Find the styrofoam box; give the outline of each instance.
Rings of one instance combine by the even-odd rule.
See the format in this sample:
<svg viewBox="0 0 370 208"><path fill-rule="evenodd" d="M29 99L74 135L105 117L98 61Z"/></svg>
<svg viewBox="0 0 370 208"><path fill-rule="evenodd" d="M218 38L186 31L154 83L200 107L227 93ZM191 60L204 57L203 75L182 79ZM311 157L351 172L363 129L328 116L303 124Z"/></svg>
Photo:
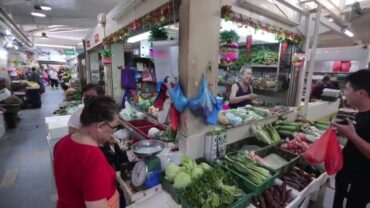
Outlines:
<svg viewBox="0 0 370 208"><path fill-rule="evenodd" d="M145 200L159 193L160 192L162 192L162 185L160 184L151 188L141 191L134 193L131 190L131 189L127 183L121 179L119 172L117 172L116 178L119 183L122 190L123 190L126 201L127 202L131 204L142 200Z"/></svg>

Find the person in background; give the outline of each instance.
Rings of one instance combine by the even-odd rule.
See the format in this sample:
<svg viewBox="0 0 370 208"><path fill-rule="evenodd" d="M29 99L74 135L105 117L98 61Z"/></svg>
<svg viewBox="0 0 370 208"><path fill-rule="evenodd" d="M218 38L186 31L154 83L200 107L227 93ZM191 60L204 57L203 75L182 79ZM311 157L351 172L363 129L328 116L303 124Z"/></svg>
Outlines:
<svg viewBox="0 0 370 208"><path fill-rule="evenodd" d="M46 69L44 70L42 70L42 72L41 76L44 81L45 84L48 85L49 85L49 77Z"/></svg>
<svg viewBox="0 0 370 208"><path fill-rule="evenodd" d="M36 68L32 67L32 71L30 77L29 76L29 81L36 82L36 83L40 83L40 76L39 72L36 71Z"/></svg>
<svg viewBox="0 0 370 208"><path fill-rule="evenodd" d="M119 124L118 119L119 107L111 97L105 96L96 96L94 97L89 97L83 110L81 116L81 127L78 131L71 135L69 134L65 136L55 145L54 152L54 173L58 197L57 208L68 207L107 208L119 208L119 196L116 187L116 175L113 169L109 164L99 146L109 141L115 129Z"/></svg>
<svg viewBox="0 0 370 208"><path fill-rule="evenodd" d="M101 85L97 84L88 84L82 89L81 96L83 100L87 97L92 96L104 95L106 93L105 92ZM73 113L72 114L68 122L69 132L69 134L73 134L75 132L81 127L80 118L83 108L83 106L81 106Z"/></svg>
<svg viewBox="0 0 370 208"><path fill-rule="evenodd" d="M370 201L369 186L370 188L370 105L370 70L360 70L349 75L346 79L347 83L344 92L346 98L350 105L358 109L359 112L356 116L354 122L348 119L347 120L346 125L335 123L333 123L335 129L337 130L338 134L348 139L348 141L343 150L343 169L336 174L336 190L333 208L365 208Z"/></svg>
<svg viewBox="0 0 370 208"><path fill-rule="evenodd" d="M324 76L321 81L320 81L313 86L311 92L311 99L321 99L321 95L322 95L324 89L327 88L333 89L335 88L332 83L329 76Z"/></svg>
<svg viewBox="0 0 370 208"><path fill-rule="evenodd" d="M240 81L233 84L231 88L231 91L229 101L229 106L232 108L243 107L251 104L258 99L257 95L253 93L253 90L251 85L252 77L252 70L249 68L244 67L241 71L240 76Z"/></svg>
<svg viewBox="0 0 370 208"><path fill-rule="evenodd" d="M63 91L64 89L65 95L65 101L72 101L73 96L76 90L74 88L73 89L69 83L64 84L62 86Z"/></svg>
<svg viewBox="0 0 370 208"><path fill-rule="evenodd" d="M51 81L51 86L54 90L54 86L56 88L58 88L59 83L58 74L55 69L52 69L49 73L50 83Z"/></svg>

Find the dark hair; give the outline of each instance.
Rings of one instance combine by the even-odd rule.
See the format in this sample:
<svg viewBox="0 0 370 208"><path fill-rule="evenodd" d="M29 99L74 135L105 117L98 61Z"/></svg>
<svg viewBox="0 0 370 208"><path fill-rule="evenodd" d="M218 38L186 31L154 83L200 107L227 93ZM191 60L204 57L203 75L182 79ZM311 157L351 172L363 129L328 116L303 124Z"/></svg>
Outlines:
<svg viewBox="0 0 370 208"><path fill-rule="evenodd" d="M97 122L108 122L113 121L115 116L119 113L120 109L120 107L115 103L114 99L108 96L90 96L85 98L85 105L83 109L80 117L80 121L82 126L87 126Z"/></svg>
<svg viewBox="0 0 370 208"><path fill-rule="evenodd" d="M370 71L366 69L362 69L360 70L350 74L346 77L346 81L350 83L351 87L355 90L358 90L362 89L366 91L369 97L370 95Z"/></svg>
<svg viewBox="0 0 370 208"><path fill-rule="evenodd" d="M326 75L326 77L325 75L322 79L323 82L327 82L330 81L330 77Z"/></svg>
<svg viewBox="0 0 370 208"><path fill-rule="evenodd" d="M32 71L36 71L36 68L34 67L32 67Z"/></svg>
<svg viewBox="0 0 370 208"><path fill-rule="evenodd" d="M61 86L64 91L68 90L69 87L67 85L63 84L61 84Z"/></svg>
<svg viewBox="0 0 370 208"><path fill-rule="evenodd" d="M88 84L82 89L81 96L82 97L85 92L92 90L96 91L98 95L104 95L105 93L105 92L102 86L98 84L90 84L92 83Z"/></svg>

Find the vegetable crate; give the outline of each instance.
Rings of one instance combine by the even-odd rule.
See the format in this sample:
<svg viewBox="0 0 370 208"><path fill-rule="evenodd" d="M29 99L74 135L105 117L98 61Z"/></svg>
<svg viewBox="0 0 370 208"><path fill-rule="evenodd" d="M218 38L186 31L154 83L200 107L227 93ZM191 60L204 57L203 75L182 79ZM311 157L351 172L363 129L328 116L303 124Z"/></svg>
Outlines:
<svg viewBox="0 0 370 208"><path fill-rule="evenodd" d="M254 194L247 194L243 193L233 204L228 207L231 208L246 208L250 203L251 199L253 195ZM187 202L185 199L181 199L182 204L182 208L197 208Z"/></svg>
<svg viewBox="0 0 370 208"><path fill-rule="evenodd" d="M261 149L255 152L256 154L262 158L263 158L267 156L272 153L273 153L281 157L287 161L288 163L284 166L276 170L279 174L280 175L287 172L297 163L300 156L282 149L278 147L274 146L268 146L266 147Z"/></svg>
<svg viewBox="0 0 370 208"><path fill-rule="evenodd" d="M180 190L176 190L171 183L164 178L164 174L161 174L161 179L162 187L166 192L170 194L172 198L177 204L181 204L181 199L179 191Z"/></svg>
<svg viewBox="0 0 370 208"><path fill-rule="evenodd" d="M238 184L239 187L244 191L248 193L251 189L253 192L253 196L255 196L259 195L269 188L274 184L275 179L279 176L278 172L275 171L268 167L266 167L258 163L257 164L257 165L266 169L270 171L271 177L261 184L257 185L251 181L246 177L235 171L225 166L222 161L223 157L222 157L216 161L223 169L229 172L233 175L235 180ZM238 154L240 153L237 153L233 152L226 155Z"/></svg>

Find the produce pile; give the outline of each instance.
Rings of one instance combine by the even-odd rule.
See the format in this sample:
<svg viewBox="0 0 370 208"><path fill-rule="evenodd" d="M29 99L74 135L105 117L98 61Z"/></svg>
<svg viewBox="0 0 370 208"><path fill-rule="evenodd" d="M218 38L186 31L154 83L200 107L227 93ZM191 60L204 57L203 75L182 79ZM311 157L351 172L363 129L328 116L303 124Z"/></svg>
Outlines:
<svg viewBox="0 0 370 208"><path fill-rule="evenodd" d="M281 184L283 185L275 185L268 189L262 194L260 196L254 197L252 198L252 202L255 207L260 208L282 208L289 204L293 199L292 194L292 190L288 190L287 187L286 183Z"/></svg>
<svg viewBox="0 0 370 208"><path fill-rule="evenodd" d="M195 161L185 155L181 159L181 167L171 163L167 166L165 172L165 179L171 182L174 181L173 187L179 190L180 195L184 203L188 203L194 207L212 208L221 207L228 207L243 193L237 186L235 182L229 173L225 172L218 166L212 167L205 163L197 165Z"/></svg>
<svg viewBox="0 0 370 208"><path fill-rule="evenodd" d="M280 145L281 148L298 155L302 154L310 147L310 143L309 145L308 140L304 134L298 133L299 134L295 134L294 139L291 140L287 139Z"/></svg>
<svg viewBox="0 0 370 208"><path fill-rule="evenodd" d="M218 123L222 125L227 126L232 125L230 126L235 126L247 123L249 122L263 119L265 117L263 117L252 110L251 110L244 108L236 108L238 109L233 109L222 111L219 112L218 119Z"/></svg>
<svg viewBox="0 0 370 208"><path fill-rule="evenodd" d="M270 178L271 178L271 174L269 170L257 164L257 162L249 158L248 156L239 154L229 156L227 155L219 162L223 165L229 169L232 170L246 178L251 182L256 185L259 185L263 183Z"/></svg>
<svg viewBox="0 0 370 208"><path fill-rule="evenodd" d="M225 126L235 126L248 123L254 121L260 120L274 115L269 109L261 107L253 107L249 105L247 105L247 106L234 109L220 111L218 117L218 123Z"/></svg>
<svg viewBox="0 0 370 208"><path fill-rule="evenodd" d="M253 135L260 141L266 144L271 145L277 143L281 141L281 138L277 130L270 124L266 124L265 126L261 127L258 125L251 124L251 129L252 135Z"/></svg>
<svg viewBox="0 0 370 208"><path fill-rule="evenodd" d="M252 64L257 64L268 65L277 64L279 55L277 51L274 51L268 48L262 47L253 47L252 49L251 56L249 60L247 60L247 63Z"/></svg>
<svg viewBox="0 0 370 208"><path fill-rule="evenodd" d="M314 180L315 176L314 174L310 174L301 169L297 167L293 167L291 170L282 176L280 177L287 185L296 190L301 191L306 187Z"/></svg>
<svg viewBox="0 0 370 208"><path fill-rule="evenodd" d="M329 128L329 123L326 121L316 121L312 126L312 122L295 122L283 120L279 120L274 123L274 126L278 131L281 136L282 137L286 137L293 138L295 134L299 132L305 134L306 138L310 140L314 140L318 137L325 131Z"/></svg>

